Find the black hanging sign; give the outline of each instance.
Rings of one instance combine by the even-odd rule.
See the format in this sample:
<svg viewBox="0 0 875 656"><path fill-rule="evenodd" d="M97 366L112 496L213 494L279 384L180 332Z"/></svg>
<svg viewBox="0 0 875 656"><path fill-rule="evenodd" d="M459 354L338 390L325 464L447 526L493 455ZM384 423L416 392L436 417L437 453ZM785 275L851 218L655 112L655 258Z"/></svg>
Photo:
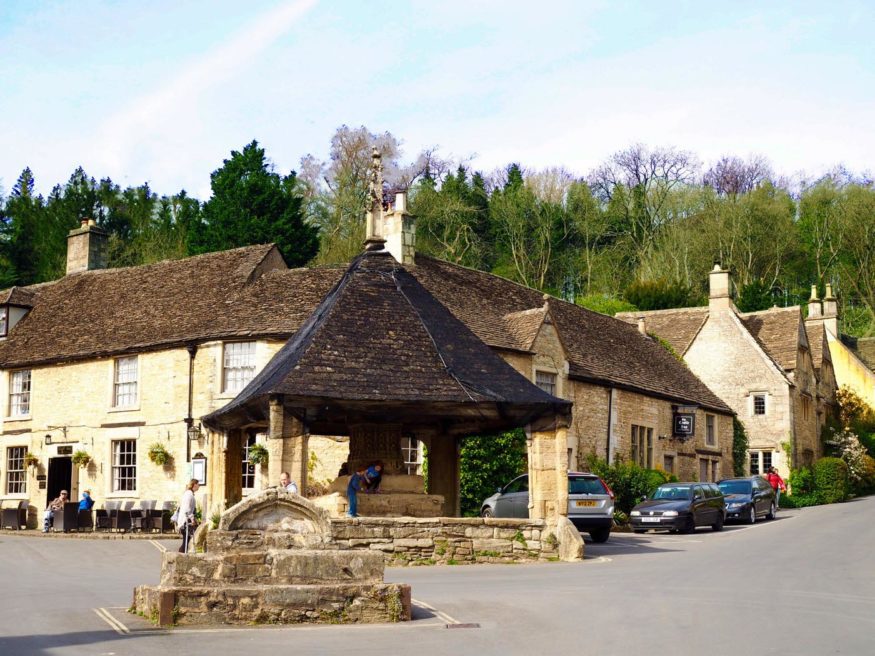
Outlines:
<svg viewBox="0 0 875 656"><path fill-rule="evenodd" d="M677 412L674 413L673 420L673 436L681 438L692 438L695 434L695 413Z"/></svg>

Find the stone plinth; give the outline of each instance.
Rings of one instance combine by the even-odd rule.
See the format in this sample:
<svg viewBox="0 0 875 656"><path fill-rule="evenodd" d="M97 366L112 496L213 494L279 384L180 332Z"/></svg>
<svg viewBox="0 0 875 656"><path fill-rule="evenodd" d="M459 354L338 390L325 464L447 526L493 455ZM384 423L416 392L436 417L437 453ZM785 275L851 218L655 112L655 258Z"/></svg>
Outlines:
<svg viewBox="0 0 875 656"><path fill-rule="evenodd" d="M358 515L368 517L437 517L443 515L444 496L435 494L425 494L424 489L424 477L416 475L389 475L383 475L380 486L380 493L369 494L363 490L358 493ZM313 500L314 504L327 511L330 516L339 517L347 514L348 506L346 491L350 476L340 476L329 487L329 493Z"/></svg>

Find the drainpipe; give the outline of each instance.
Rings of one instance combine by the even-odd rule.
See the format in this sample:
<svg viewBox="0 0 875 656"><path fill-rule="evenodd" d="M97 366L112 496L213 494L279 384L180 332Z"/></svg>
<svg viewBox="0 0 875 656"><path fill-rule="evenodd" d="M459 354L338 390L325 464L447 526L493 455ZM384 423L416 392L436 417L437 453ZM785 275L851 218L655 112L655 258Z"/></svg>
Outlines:
<svg viewBox="0 0 875 656"><path fill-rule="evenodd" d="M612 421L613 419L612 414L614 403L615 388L610 388L608 399L609 403L608 408L607 434L606 451L606 458L607 464L611 465L612 455L611 450L613 441Z"/></svg>
<svg viewBox="0 0 875 656"><path fill-rule="evenodd" d="M188 431L193 425L194 420L192 415L193 409L193 389L194 367L195 358L197 350L197 344L192 343L187 346L189 357L188 392L188 402L187 415L184 420L186 425L186 461L191 462L191 442Z"/></svg>

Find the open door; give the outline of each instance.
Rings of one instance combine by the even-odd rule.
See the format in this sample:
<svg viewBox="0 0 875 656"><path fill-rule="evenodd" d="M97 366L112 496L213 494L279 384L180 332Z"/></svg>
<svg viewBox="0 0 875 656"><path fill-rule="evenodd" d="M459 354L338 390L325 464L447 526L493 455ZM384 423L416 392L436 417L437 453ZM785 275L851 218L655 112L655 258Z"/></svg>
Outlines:
<svg viewBox="0 0 875 656"><path fill-rule="evenodd" d="M67 490L69 494L68 498L72 501L76 500L75 492L71 489L72 485L72 458L68 456L64 457L54 457L49 459L49 463L47 479L47 504L60 495L61 490Z"/></svg>

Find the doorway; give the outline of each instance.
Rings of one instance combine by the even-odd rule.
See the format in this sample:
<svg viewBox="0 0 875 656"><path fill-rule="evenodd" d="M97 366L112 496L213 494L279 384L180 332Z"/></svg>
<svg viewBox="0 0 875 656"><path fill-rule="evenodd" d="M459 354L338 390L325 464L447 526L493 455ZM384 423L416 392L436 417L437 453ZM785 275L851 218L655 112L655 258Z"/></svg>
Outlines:
<svg viewBox="0 0 875 656"><path fill-rule="evenodd" d="M72 501L76 498L72 489L72 458L68 456L66 457L54 457L49 459L49 463L47 479L47 504L59 496L61 490L67 490L69 494L68 498Z"/></svg>

